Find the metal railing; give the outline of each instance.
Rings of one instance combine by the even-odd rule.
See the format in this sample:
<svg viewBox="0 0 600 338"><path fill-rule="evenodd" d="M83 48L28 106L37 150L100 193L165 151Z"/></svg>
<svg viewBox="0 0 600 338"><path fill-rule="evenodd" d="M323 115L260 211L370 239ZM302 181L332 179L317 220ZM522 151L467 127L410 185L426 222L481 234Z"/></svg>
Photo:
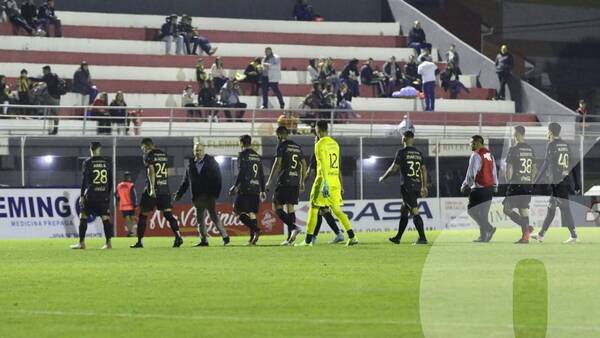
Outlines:
<svg viewBox="0 0 600 338"><path fill-rule="evenodd" d="M329 120L333 134L342 135L371 136L393 135L398 132L398 126L405 117L427 135L436 136L453 136L473 133L499 135L504 135L507 129L517 124L523 124L531 126L543 126L534 114L497 113L441 112L412 112L371 110L317 109L272 109L209 107L169 107L61 106L5 105L0 106L5 115L1 115L4 119L0 126L0 134L11 135L43 135L53 131L55 124L59 128L61 135L82 135L109 134L140 135L142 131L147 135L180 136L196 134L209 136L243 132L255 136L273 135L268 125L276 126L278 117L287 111L292 116L286 123L298 134L310 134L312 125L318 120ZM600 118L590 116L579 124L572 124L577 115L547 115L548 122L556 121L574 126L572 134L596 134L600 136ZM110 116L109 112L116 110L125 111L127 116ZM105 116L97 115L97 111L106 111ZM240 112L244 112L243 117L237 117ZM224 112L228 112L231 117L226 117Z"/></svg>

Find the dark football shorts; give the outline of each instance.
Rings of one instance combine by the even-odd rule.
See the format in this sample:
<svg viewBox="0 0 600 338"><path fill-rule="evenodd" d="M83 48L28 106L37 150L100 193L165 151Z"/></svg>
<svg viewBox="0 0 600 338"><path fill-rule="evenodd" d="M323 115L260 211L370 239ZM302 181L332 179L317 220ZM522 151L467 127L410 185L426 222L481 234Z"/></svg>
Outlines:
<svg viewBox="0 0 600 338"><path fill-rule="evenodd" d="M469 195L469 202L467 208L471 209L481 204L488 203L491 205L491 200L492 202L494 187L486 187L484 188L478 188L472 189Z"/></svg>
<svg viewBox="0 0 600 338"><path fill-rule="evenodd" d="M412 209L418 207L418 203L417 199L419 198L421 193L419 187L409 186L402 185L401 189L401 193L403 201L403 203Z"/></svg>
<svg viewBox="0 0 600 338"><path fill-rule="evenodd" d="M125 211L121 211L122 216L125 217L135 216L135 214L134 210L127 210Z"/></svg>
<svg viewBox="0 0 600 338"><path fill-rule="evenodd" d="M260 196L257 194L238 194L235 200L234 205L234 210L236 214L249 213L258 213L260 205Z"/></svg>
<svg viewBox="0 0 600 338"><path fill-rule="evenodd" d="M84 213L88 216L92 215L97 217L106 216L110 216L110 200L85 200L82 211Z"/></svg>
<svg viewBox="0 0 600 338"><path fill-rule="evenodd" d="M161 211L168 209L172 209L171 196L169 195L158 195L154 197L149 196L147 192L144 192L141 197L140 206L142 212L146 212L153 211L155 208Z"/></svg>
<svg viewBox="0 0 600 338"><path fill-rule="evenodd" d="M529 208L532 193L530 187L521 185L510 185L507 189L506 196L503 201L503 205L509 209L519 208L520 209L525 209Z"/></svg>
<svg viewBox="0 0 600 338"><path fill-rule="evenodd" d="M299 187L287 186L278 186L274 192L273 201L275 204L282 205L290 204L297 205L299 198Z"/></svg>

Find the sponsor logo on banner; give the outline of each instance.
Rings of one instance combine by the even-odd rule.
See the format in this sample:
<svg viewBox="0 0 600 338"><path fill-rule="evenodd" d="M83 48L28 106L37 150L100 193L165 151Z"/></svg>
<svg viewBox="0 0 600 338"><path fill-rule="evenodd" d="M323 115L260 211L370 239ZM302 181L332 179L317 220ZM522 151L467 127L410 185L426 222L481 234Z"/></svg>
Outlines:
<svg viewBox="0 0 600 338"><path fill-rule="evenodd" d="M78 236L79 215L80 211L79 204L80 190L67 188L63 189L39 189L11 188L9 189L0 189L0 238L5 239L30 238L55 238L74 237ZM91 220L88 226L87 237L100 237L104 235L101 219Z"/></svg>
<svg viewBox="0 0 600 338"><path fill-rule="evenodd" d="M218 217L230 236L240 235L245 236L249 235L249 229L240 221L238 216L234 212L231 203L217 203L216 209ZM173 208L173 214L178 221L181 231L184 236L199 236L196 210L192 204L176 204ZM276 216L269 203L262 203L261 207L257 216L258 226L260 227L263 234L283 234L283 224ZM169 224L160 211L157 210L152 213L148 220L145 236L172 236L172 232ZM220 236L217 228L206 211L204 219L209 236ZM117 219L117 236L125 236L126 232L125 223L120 212Z"/></svg>

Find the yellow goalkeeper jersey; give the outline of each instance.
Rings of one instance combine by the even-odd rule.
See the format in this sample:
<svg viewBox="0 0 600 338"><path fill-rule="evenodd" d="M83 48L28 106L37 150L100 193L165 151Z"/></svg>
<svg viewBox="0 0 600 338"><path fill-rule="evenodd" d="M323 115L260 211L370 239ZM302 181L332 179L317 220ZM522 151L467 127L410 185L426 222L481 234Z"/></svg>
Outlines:
<svg viewBox="0 0 600 338"><path fill-rule="evenodd" d="M331 190L339 190L341 186L339 178L340 170L340 149L338 144L334 139L329 136L325 136L318 141L315 145L315 151L317 162L317 171L316 176L318 181L325 179L327 182Z"/></svg>

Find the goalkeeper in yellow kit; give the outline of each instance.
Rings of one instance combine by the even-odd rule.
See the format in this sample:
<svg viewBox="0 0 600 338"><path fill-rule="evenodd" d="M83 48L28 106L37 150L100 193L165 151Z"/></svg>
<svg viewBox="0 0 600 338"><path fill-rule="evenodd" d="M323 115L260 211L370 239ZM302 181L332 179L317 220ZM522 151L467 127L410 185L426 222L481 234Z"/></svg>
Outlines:
<svg viewBox="0 0 600 338"><path fill-rule="evenodd" d="M346 244L347 246L354 245L358 243L347 216L341 209L343 203L340 165L341 161L339 145L335 140L328 135L328 126L327 121L317 121L316 130L319 140L315 145L315 153L317 164L317 171L310 195L310 206L308 214L307 227L307 234L305 240L301 243L295 245L298 246L312 246L312 242L314 231L316 227L319 209L325 207L329 207L332 212L340 221L347 233L349 238Z"/></svg>

